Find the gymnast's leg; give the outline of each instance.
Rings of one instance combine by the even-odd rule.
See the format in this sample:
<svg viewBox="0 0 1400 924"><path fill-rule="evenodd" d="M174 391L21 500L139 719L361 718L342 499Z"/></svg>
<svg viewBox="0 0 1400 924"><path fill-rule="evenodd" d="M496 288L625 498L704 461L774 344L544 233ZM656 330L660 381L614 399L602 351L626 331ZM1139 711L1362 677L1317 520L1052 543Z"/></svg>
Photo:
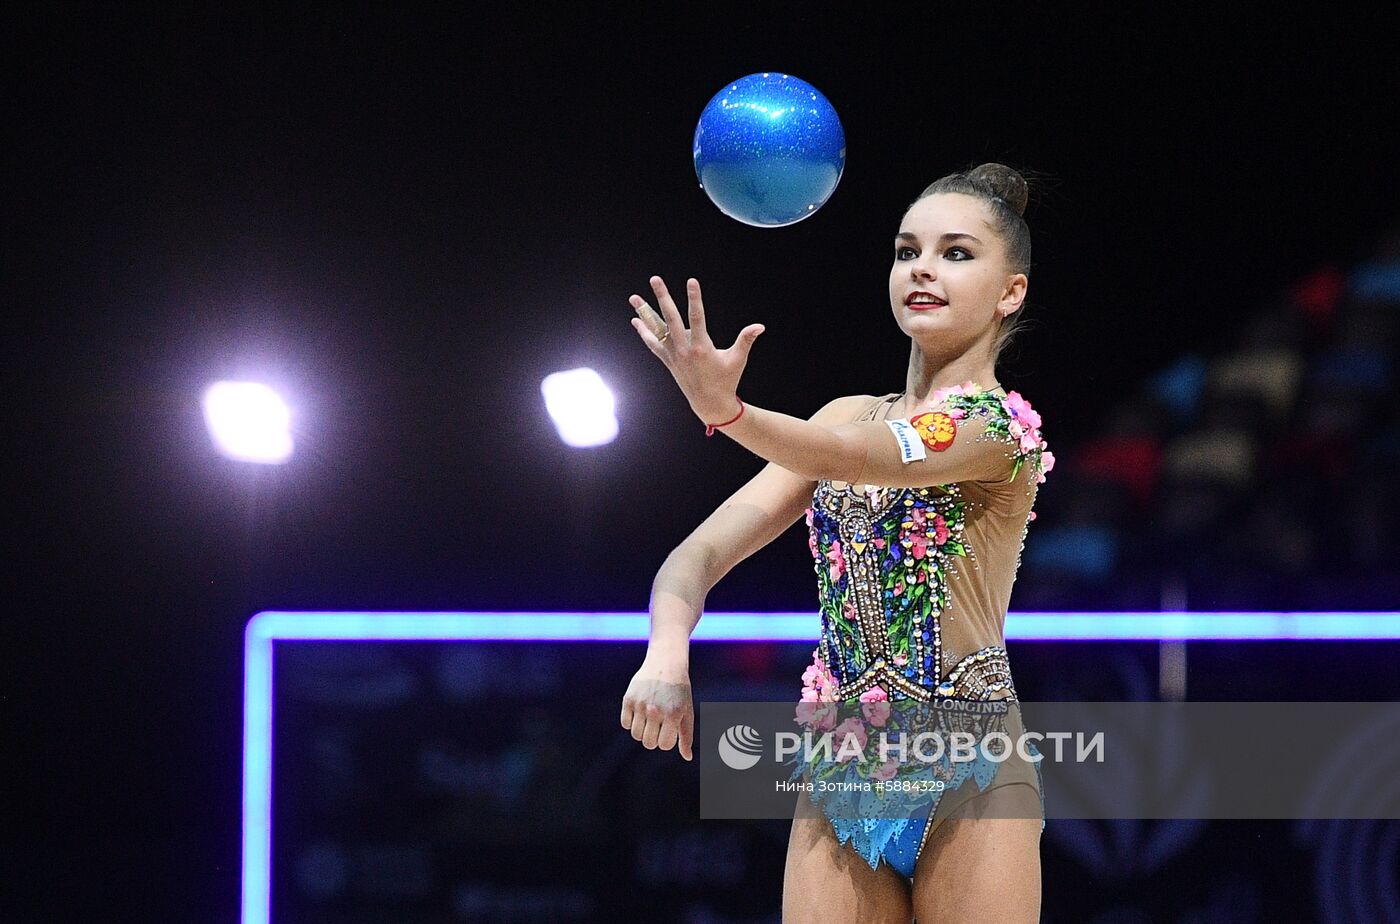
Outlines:
<svg viewBox="0 0 1400 924"><path fill-rule="evenodd" d="M799 793L786 860L783 890L782 924L831 924L836 921L863 924L910 924L913 917L908 886L903 878L883 862L875 870L850 847L840 845L830 822L812 802L807 793Z"/></svg>
<svg viewBox="0 0 1400 924"><path fill-rule="evenodd" d="M917 924L1033 924L1040 919L1041 891L1040 841L1042 822L1039 791L1027 783L1015 783L995 788L963 804L931 832L915 869L912 894Z"/></svg>

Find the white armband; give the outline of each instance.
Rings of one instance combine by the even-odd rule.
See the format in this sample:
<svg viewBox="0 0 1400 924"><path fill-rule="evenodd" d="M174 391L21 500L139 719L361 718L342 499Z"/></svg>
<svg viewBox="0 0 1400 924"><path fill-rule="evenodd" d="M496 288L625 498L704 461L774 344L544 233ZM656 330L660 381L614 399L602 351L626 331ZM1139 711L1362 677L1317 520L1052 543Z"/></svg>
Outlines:
<svg viewBox="0 0 1400 924"><path fill-rule="evenodd" d="M902 463L906 463L926 459L926 451L924 443L915 427L906 419L888 419L884 421L894 434L899 444Z"/></svg>

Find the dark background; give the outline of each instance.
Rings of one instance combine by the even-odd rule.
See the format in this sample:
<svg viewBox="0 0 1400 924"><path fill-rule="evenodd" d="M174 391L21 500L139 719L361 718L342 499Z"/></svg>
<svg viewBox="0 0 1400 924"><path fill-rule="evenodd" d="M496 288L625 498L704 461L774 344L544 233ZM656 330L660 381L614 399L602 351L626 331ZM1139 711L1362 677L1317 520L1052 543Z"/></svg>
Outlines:
<svg viewBox="0 0 1400 924"><path fill-rule="evenodd" d="M664 369L635 338L626 299L652 275L701 278L717 342L764 322L743 386L752 403L804 417L838 394L900 391L909 351L886 305L889 244L905 205L945 172L994 159L1047 174L1027 213L1036 245L1027 330L1000 377L1035 403L1057 456L1095 434L1116 398L1185 352L1221 352L1252 311L1320 265L1362 262L1396 221L1395 7L1357 7L1301 20L1160 6L1153 13L903 4L861 17L796 4L734 11L647 7L611 14L589 8L410 10L57 5L10 7L4 17L10 135L3 295L14 332L3 376L14 410L5 705L13 743L8 886L22 908L133 919L229 919L237 900L242 623L258 609L642 609L663 556L762 463L726 438L707 439ZM721 215L697 186L689 150L700 109L728 80L764 69L793 73L820 88L843 118L849 155L840 187L819 214L791 228L756 230ZM283 388L297 413L297 456L286 467L258 471L217 458L203 430L198 396L211 380L246 375ZM588 454L562 450L543 411L538 382L552 370L593 366L619 394L620 439ZM709 597L710 610L811 609L814 593L797 529L734 571ZM621 695L629 675L579 667L590 683Z"/></svg>

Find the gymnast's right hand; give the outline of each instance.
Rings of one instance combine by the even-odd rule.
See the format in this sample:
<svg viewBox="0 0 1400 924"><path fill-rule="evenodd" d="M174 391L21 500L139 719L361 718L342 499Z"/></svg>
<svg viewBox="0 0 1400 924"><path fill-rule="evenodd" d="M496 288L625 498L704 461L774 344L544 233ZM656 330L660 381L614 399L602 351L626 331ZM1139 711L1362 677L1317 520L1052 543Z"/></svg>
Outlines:
<svg viewBox="0 0 1400 924"><path fill-rule="evenodd" d="M632 737L649 749L669 750L678 745L680 755L688 761L693 760L692 747L694 723L693 702L687 662L649 654L641 667L632 679L623 699L621 717L622 727L631 731Z"/></svg>

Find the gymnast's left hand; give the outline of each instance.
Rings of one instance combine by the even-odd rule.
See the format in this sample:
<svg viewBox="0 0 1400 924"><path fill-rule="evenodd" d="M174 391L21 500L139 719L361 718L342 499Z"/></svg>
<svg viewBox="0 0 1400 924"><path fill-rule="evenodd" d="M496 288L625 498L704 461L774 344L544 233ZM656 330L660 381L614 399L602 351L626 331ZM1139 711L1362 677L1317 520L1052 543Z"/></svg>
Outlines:
<svg viewBox="0 0 1400 924"><path fill-rule="evenodd" d="M650 282L661 310L659 315L644 299L634 293L629 300L639 317L631 321L632 325L649 349L662 360L685 395L693 412L705 423L717 423L729 420L738 412L737 388L754 341L765 329L762 324L752 324L741 331L733 346L723 350L717 348L708 335L700 285L695 278L687 280L687 292L690 327L686 328L675 303L661 278L653 275ZM669 329L670 334L663 342L660 338Z"/></svg>

